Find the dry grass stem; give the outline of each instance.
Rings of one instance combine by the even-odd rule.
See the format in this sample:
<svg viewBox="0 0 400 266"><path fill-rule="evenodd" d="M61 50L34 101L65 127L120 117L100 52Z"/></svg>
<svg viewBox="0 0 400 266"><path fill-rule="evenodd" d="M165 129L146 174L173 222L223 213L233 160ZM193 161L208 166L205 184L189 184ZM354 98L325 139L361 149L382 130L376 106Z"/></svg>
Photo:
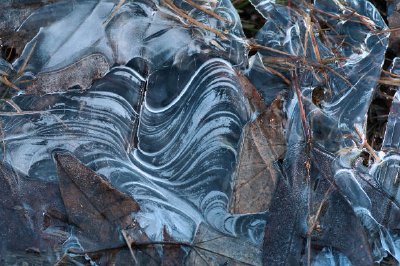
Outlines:
<svg viewBox="0 0 400 266"><path fill-rule="evenodd" d="M25 70L27 66L27 65L31 58L34 50L36 46L37 42L35 42L32 46L30 50L29 51L28 55L24 61L21 67L18 71L17 73L17 77L20 77Z"/></svg>
<svg viewBox="0 0 400 266"><path fill-rule="evenodd" d="M291 81L288 79L282 74L278 71L274 70L274 69L264 65L263 63L263 65L264 69L273 74L274 75L278 76L279 77L289 86L291 86Z"/></svg>
<svg viewBox="0 0 400 266"><path fill-rule="evenodd" d="M374 149L368 143L361 131L354 125L355 130L357 134L362 141L362 146L365 147L366 147L370 154L371 155L374 157L375 161L380 162L381 160L377 155Z"/></svg>
<svg viewBox="0 0 400 266"><path fill-rule="evenodd" d="M200 28L204 29L213 33L219 37L224 40L228 39L227 38L223 32L217 30L212 28L207 25L202 23L191 17L184 11L179 8L170 0L162 0L163 3L173 11L177 13L179 15L184 18L190 23Z"/></svg>
<svg viewBox="0 0 400 266"><path fill-rule="evenodd" d="M103 26L107 26L108 24L116 14L125 2L125 0L120 0L116 7L113 10L109 17L103 22Z"/></svg>
<svg viewBox="0 0 400 266"><path fill-rule="evenodd" d="M23 112L21 108L11 99L6 99L8 100L4 100L13 107L17 112L17 113L21 113Z"/></svg>
<svg viewBox="0 0 400 266"><path fill-rule="evenodd" d="M216 13L211 10L207 9L191 0L186 0L187 3L193 7L215 18L221 21L223 21L229 23L231 22Z"/></svg>
<svg viewBox="0 0 400 266"><path fill-rule="evenodd" d="M20 88L18 88L15 84L8 80L9 79L5 76L0 76L0 82L2 83L8 87L12 88L18 91L21 91Z"/></svg>

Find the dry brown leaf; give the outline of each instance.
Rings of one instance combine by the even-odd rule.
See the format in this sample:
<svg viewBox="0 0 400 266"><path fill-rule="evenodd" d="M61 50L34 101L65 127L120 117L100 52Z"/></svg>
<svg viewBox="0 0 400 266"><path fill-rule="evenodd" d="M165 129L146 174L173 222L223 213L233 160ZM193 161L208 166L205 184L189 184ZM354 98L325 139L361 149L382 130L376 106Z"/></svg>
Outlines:
<svg viewBox="0 0 400 266"><path fill-rule="evenodd" d="M259 212L267 210L277 183L277 177L273 165L275 161L283 157L285 150L285 144L284 127L285 119L280 106L280 99L273 101L271 106L258 116L256 120L247 124L244 131L240 156L236 172L234 191L231 203L231 212L236 213L250 213Z"/></svg>
<svg viewBox="0 0 400 266"><path fill-rule="evenodd" d="M115 189L106 181L70 154L66 153L57 153L55 156L59 178L61 195L65 206L69 221L77 227L77 234L84 249L90 251L121 246L119 227L125 228L131 223L130 214L139 210L139 205L129 196Z"/></svg>
<svg viewBox="0 0 400 266"><path fill-rule="evenodd" d="M36 79L28 84L26 89L27 93L38 94L50 93L67 91L69 87L78 86L84 90L90 86L94 80L98 79L104 76L109 69L109 65L105 57L99 54L92 54L60 70L49 72L39 73L36 77Z"/></svg>
<svg viewBox="0 0 400 266"><path fill-rule="evenodd" d="M181 245L177 245L175 244L177 241L171 237L166 228L167 227L164 227L163 234L163 238L164 242L168 243L169 242L173 244L169 245L167 244L163 246L162 266L164 266L183 265L185 254L185 253L182 249Z"/></svg>
<svg viewBox="0 0 400 266"><path fill-rule="evenodd" d="M200 224L197 231L194 241L192 245L192 249L186 262L186 265L200 265L198 266L207 265L261 265L261 249L248 242L245 240L230 236L224 235L203 224Z"/></svg>

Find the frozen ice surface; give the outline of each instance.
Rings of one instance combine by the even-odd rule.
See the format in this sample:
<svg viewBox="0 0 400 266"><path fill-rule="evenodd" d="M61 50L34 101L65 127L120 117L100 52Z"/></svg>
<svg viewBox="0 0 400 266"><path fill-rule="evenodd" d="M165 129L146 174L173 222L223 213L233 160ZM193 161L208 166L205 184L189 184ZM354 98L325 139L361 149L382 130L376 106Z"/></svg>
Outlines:
<svg viewBox="0 0 400 266"><path fill-rule="evenodd" d="M19 255L35 254L47 262L129 262L178 263L220 264L225 262L255 264L370 265L390 256L400 262L398 169L400 137L399 94L395 95L380 156L373 164L367 167L359 163L367 111L381 73L389 36L385 22L371 3L364 0L317 0L312 6L296 0L290 8L275 1L250 1L267 21L252 41L245 39L239 16L230 1L183 1L161 0L119 1L105 0L71 1L28 1L5 1L0 5L9 11L0 11L0 29L8 29L12 36L4 44L15 45L20 54L12 64L1 58L0 151L0 194L0 214L10 220L0 222L0 252L8 263L13 263ZM232 213L229 207L234 196L242 191L236 185L236 176L245 141L253 142L260 160L241 163L268 165L268 175L263 167L260 176L276 180L266 209L256 213ZM250 141L245 128L255 123L270 126L258 132L278 132L284 141L286 153L272 158L266 153L274 151L274 137L262 138L253 132ZM87 194L91 187L100 192L137 203L140 209L132 211L120 202L111 202L106 216L99 208L103 195ZM162 241L173 241L178 248L170 254L169 245L159 246ZM13 235L26 234L26 241L8 239ZM391 73L398 74L398 59L394 59ZM104 232L118 232L117 236L106 237ZM88 216L99 229L87 224ZM254 187L252 192L256 194L265 189ZM248 59L248 50L258 51ZM85 184L84 175L92 178ZM65 196L65 190L75 194Z"/></svg>

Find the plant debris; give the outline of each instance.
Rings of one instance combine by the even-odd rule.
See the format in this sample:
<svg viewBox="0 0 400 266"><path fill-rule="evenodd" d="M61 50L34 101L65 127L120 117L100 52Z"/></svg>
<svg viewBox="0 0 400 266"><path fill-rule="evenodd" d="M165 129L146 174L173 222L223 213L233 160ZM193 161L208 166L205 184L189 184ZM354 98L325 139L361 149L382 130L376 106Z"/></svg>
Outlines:
<svg viewBox="0 0 400 266"><path fill-rule="evenodd" d="M365 265L400 263L399 209L400 127L400 53L399 48L400 2L396 0L379 1L355 0L275 0L182 0L92 0L88 1L46 0L13 1L5 0L0 3L0 158L0 215L5 218L0 222L0 264L71 265Z"/></svg>

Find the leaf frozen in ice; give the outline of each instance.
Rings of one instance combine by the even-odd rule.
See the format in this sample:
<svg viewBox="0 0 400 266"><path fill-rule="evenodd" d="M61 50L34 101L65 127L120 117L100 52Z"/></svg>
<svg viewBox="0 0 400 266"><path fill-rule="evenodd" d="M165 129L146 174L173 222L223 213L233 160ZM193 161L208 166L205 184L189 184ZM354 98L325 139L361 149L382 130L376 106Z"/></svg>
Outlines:
<svg viewBox="0 0 400 266"><path fill-rule="evenodd" d="M261 251L259 248L248 242L229 236L227 236L217 232L203 224L200 224L193 242L191 245L192 249L186 263L190 265L219 265L223 264L242 265L260 265Z"/></svg>
<svg viewBox="0 0 400 266"><path fill-rule="evenodd" d="M235 213L249 213L266 211L273 196L278 180L277 174L274 165L275 161L282 159L285 152L285 138L284 134L285 118L281 108L282 102L278 99L254 120L250 122L245 126L243 134L241 151L235 175L235 184L231 201L231 210Z"/></svg>

